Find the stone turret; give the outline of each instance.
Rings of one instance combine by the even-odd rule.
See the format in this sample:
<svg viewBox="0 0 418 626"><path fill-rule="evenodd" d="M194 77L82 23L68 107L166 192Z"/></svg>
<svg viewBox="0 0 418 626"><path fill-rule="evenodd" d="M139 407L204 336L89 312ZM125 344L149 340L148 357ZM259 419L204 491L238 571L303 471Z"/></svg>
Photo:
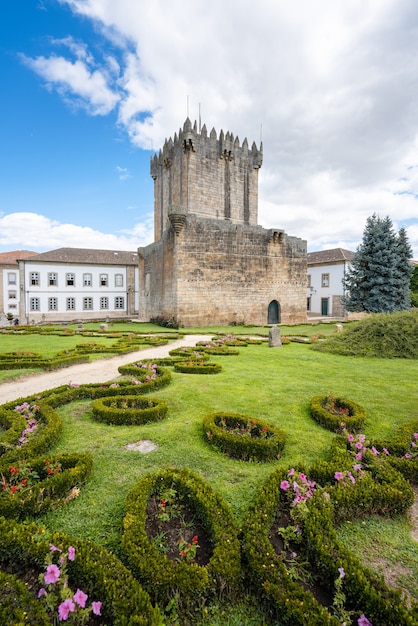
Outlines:
<svg viewBox="0 0 418 626"><path fill-rule="evenodd" d="M193 125L188 117L182 129L172 138L166 140L160 152L151 159L151 175L154 180L154 215L155 241L159 240L165 230L173 220L172 215L194 215L198 217L230 221L235 224L256 225L258 220L258 171L263 161L262 143L258 149L254 141L250 150L246 138L241 144L238 137L229 132L225 133L221 130L218 137L214 128L208 135L205 124L198 133L196 121ZM180 226L176 217L176 233ZM176 207L174 212L172 206Z"/></svg>

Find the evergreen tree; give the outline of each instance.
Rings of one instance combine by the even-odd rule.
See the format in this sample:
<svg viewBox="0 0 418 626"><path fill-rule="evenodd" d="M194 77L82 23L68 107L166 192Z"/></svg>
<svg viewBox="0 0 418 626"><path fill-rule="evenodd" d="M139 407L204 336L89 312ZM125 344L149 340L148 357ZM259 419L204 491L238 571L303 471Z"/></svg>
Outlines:
<svg viewBox="0 0 418 626"><path fill-rule="evenodd" d="M350 268L343 280L343 285L347 295L342 299L347 311L389 312L410 308L409 292L410 276L410 260L412 252L404 229L397 235L394 230L390 217L381 218L375 214L367 219L362 242L358 248Z"/></svg>

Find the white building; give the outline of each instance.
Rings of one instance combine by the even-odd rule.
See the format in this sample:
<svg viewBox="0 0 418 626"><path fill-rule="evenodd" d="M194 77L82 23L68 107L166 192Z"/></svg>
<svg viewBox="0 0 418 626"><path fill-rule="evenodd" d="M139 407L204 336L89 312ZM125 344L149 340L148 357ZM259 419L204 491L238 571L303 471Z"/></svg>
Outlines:
<svg viewBox="0 0 418 626"><path fill-rule="evenodd" d="M21 292L19 278L19 274L18 259L25 258L38 254L34 252L17 250L19 251L4 252L0 253L0 322L3 323L7 318L8 313L14 318L19 317L20 311L20 306Z"/></svg>
<svg viewBox="0 0 418 626"><path fill-rule="evenodd" d="M58 321L66 321L113 318L125 318L137 315L138 309L138 256L136 252L68 248L61 248L56 250L18 259L19 320L21 324Z"/></svg>
<svg viewBox="0 0 418 626"><path fill-rule="evenodd" d="M345 314L341 299L344 294L343 284L342 282L346 272L355 254L354 252L340 248L308 253L307 258L308 276L307 299L307 304L308 316L337 317L343 317Z"/></svg>

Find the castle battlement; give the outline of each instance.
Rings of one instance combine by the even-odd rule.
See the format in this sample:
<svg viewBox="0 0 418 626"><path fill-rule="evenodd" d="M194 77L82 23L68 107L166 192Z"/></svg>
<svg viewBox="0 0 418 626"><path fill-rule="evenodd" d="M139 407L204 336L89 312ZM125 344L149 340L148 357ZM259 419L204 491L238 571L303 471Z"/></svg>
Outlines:
<svg viewBox="0 0 418 626"><path fill-rule="evenodd" d="M166 139L161 150L151 158L150 171L154 184L155 241L159 239L168 226L169 206L174 205L181 208L183 212L206 218L226 219L238 224L256 225L258 217L258 172L263 160L263 148L254 142L250 149L246 137L242 142L229 131L225 133L221 130L218 137L214 127L208 135L206 124L198 131L196 121L192 124L188 117L183 126L172 138Z"/></svg>

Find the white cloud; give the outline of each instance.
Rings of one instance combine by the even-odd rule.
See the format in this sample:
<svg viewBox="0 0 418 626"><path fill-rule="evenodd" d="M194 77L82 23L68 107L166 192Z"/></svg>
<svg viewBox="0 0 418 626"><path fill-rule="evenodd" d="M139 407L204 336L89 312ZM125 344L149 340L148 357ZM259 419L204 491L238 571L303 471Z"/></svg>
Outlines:
<svg viewBox="0 0 418 626"><path fill-rule="evenodd" d="M25 212L6 214L0 218L0 246L7 245L7 249L29 249L35 251L43 251L63 247L124 250L133 251L139 246L147 245L152 241L153 235L152 217L150 216L140 223L135 224L131 230L121 230L114 234L104 233L88 227L82 227L71 224L64 224L35 213Z"/></svg>
<svg viewBox="0 0 418 626"><path fill-rule="evenodd" d="M86 43L64 42L75 59L52 56L26 61L67 99L82 103L93 114L105 114L115 108L120 125L137 147L157 148L183 124L188 111L192 120L198 117L198 106L201 102L202 120L209 128L229 130L241 138L259 141L261 124L264 144L264 162L260 177L260 223L284 228L290 234L308 239L308 247L332 246L338 241L359 242L368 216L375 212L390 215L395 224L418 217L417 179L406 166L416 163L418 78L418 5L407 0L295 0L291 3L283 0L229 0L178 0L137 3L127 0L60 0L76 13L92 21L111 48L106 57L100 57ZM418 259L416 228L410 225L408 233Z"/></svg>

